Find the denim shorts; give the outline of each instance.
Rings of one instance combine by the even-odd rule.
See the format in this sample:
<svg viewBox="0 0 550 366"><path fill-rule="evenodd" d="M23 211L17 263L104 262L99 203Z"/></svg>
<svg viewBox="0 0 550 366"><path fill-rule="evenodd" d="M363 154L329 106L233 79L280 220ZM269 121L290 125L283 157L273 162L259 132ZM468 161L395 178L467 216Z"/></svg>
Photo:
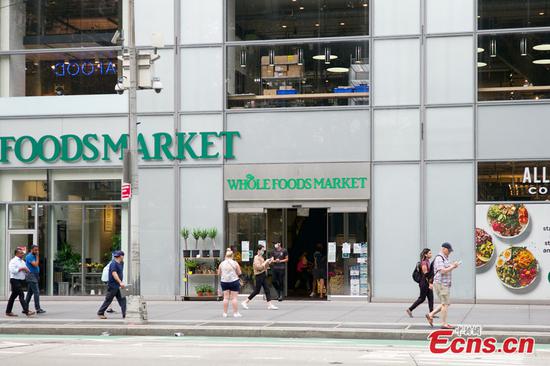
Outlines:
<svg viewBox="0 0 550 366"><path fill-rule="evenodd" d="M229 282L221 282L221 287L223 291L230 291L239 292L240 290L240 280L235 280L237 281Z"/></svg>

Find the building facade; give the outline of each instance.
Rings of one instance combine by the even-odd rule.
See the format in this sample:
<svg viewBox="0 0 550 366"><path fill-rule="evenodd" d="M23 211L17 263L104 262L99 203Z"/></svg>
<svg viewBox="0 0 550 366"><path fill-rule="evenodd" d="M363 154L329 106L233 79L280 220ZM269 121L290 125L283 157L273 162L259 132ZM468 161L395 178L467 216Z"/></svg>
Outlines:
<svg viewBox="0 0 550 366"><path fill-rule="evenodd" d="M136 35L139 52L160 55L151 72L163 82L163 91L138 90L141 267L142 293L149 298L171 298L195 294L200 278L189 275L183 258L203 250L235 248L245 272L245 292L249 291L251 256L259 243L282 241L289 253L285 290L290 297L308 297L313 279L297 269L299 261L320 267L327 282L327 298L357 297L366 301L406 300L418 294L411 275L421 249L429 246L436 255L442 242L451 242L462 265L454 274L453 298L467 302L541 302L550 301L550 220L546 168L550 163L550 123L550 0L471 0L202 0L136 0ZM46 295L98 295L103 290L98 274L115 247L128 248L128 203L120 199L123 151L128 142L128 96L115 94L114 87L120 76L128 4L125 0L81 1L0 1L0 296L8 294L7 264L15 248L35 243L41 247L42 287ZM215 261L194 259L205 279ZM198 229L217 229L202 239ZM180 235L183 227L191 231L187 241Z"/></svg>

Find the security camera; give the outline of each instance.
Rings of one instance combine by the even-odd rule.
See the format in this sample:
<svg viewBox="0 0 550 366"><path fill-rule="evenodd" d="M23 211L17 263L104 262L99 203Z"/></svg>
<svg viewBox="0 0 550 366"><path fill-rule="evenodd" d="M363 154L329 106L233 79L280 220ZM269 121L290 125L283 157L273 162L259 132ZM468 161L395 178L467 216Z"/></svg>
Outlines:
<svg viewBox="0 0 550 366"><path fill-rule="evenodd" d="M152 87L154 91L158 94L162 91L163 87L163 86L159 78L157 77L156 76L153 80L153 82Z"/></svg>
<svg viewBox="0 0 550 366"><path fill-rule="evenodd" d="M111 38L111 43L116 45L118 42L123 40L123 38L120 31L119 30L115 30L117 31L113 34L112 40Z"/></svg>
<svg viewBox="0 0 550 366"><path fill-rule="evenodd" d="M124 93L124 89L121 83L117 83L114 88L117 93L117 94L122 95Z"/></svg>

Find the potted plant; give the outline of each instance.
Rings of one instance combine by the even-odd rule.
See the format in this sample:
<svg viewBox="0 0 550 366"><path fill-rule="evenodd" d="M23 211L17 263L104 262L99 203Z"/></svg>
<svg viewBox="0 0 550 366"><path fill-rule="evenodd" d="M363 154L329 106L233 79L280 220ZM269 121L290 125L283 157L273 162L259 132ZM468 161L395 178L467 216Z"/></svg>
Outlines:
<svg viewBox="0 0 550 366"><path fill-rule="evenodd" d="M206 285L198 285L196 286L195 287L195 291L197 295L198 296L202 297L204 293L204 286Z"/></svg>
<svg viewBox="0 0 550 366"><path fill-rule="evenodd" d="M208 236L208 230L206 229L201 229L199 235L203 242L203 248L204 246L204 242L205 240ZM206 249L203 249L202 252L202 256L205 257L210 257L210 250Z"/></svg>
<svg viewBox="0 0 550 366"><path fill-rule="evenodd" d="M192 259L186 259L185 262L186 271L189 273L190 272L191 274L195 273L198 263L196 260Z"/></svg>
<svg viewBox="0 0 550 366"><path fill-rule="evenodd" d="M209 229L207 234L210 239L211 239L213 248L213 257L215 258L219 258L220 256L220 251L216 246L215 239L217 236L218 232L217 228L214 227Z"/></svg>
<svg viewBox="0 0 550 366"><path fill-rule="evenodd" d="M208 296L213 296L214 294L214 288L210 285L204 285L203 288L203 295Z"/></svg>
<svg viewBox="0 0 550 366"><path fill-rule="evenodd" d="M185 228L182 228L180 232L180 233L184 240L184 244L183 257L186 258L190 257L191 256L191 252L188 248L188 240L190 233L189 229Z"/></svg>
<svg viewBox="0 0 550 366"><path fill-rule="evenodd" d="M68 279L69 273L74 273L80 271L80 265L81 255L73 251L72 246L67 243L62 243L61 247L58 250L56 256L56 266L64 273L64 277Z"/></svg>
<svg viewBox="0 0 550 366"><path fill-rule="evenodd" d="M196 245L195 246L195 250L192 250L192 256L195 257L199 256L200 252L198 249L198 239L199 239L201 235L201 230L198 228L196 228L192 230L192 235L195 240Z"/></svg>

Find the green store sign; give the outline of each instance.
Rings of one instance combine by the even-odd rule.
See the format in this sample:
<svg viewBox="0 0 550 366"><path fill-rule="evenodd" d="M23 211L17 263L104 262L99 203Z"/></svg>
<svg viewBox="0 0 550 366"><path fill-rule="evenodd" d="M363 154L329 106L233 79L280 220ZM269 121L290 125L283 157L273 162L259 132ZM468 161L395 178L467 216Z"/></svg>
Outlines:
<svg viewBox="0 0 550 366"><path fill-rule="evenodd" d="M314 177L292 178L257 178L251 174L247 174L245 179L227 179L227 184L230 190L234 191L253 190L317 190L332 190L345 189L349 190L358 189L363 189L367 188L368 177Z"/></svg>
<svg viewBox="0 0 550 366"><path fill-rule="evenodd" d="M100 161L123 160L123 151L129 147L129 137L127 133L117 137L106 134L87 134L83 136L69 134L60 136L46 135L39 138L27 135L18 137L10 136L0 136L0 163L8 164L15 159L26 164L42 161L48 163L54 163L60 161L70 163L82 161ZM208 160L220 158L221 154L213 151L216 144L221 144L226 147L222 155L226 159L234 159L234 139L241 136L238 131L223 131L221 132L179 132L174 135L163 132L152 134L153 143L148 145L143 134L138 134L138 153L144 161L183 160Z"/></svg>

